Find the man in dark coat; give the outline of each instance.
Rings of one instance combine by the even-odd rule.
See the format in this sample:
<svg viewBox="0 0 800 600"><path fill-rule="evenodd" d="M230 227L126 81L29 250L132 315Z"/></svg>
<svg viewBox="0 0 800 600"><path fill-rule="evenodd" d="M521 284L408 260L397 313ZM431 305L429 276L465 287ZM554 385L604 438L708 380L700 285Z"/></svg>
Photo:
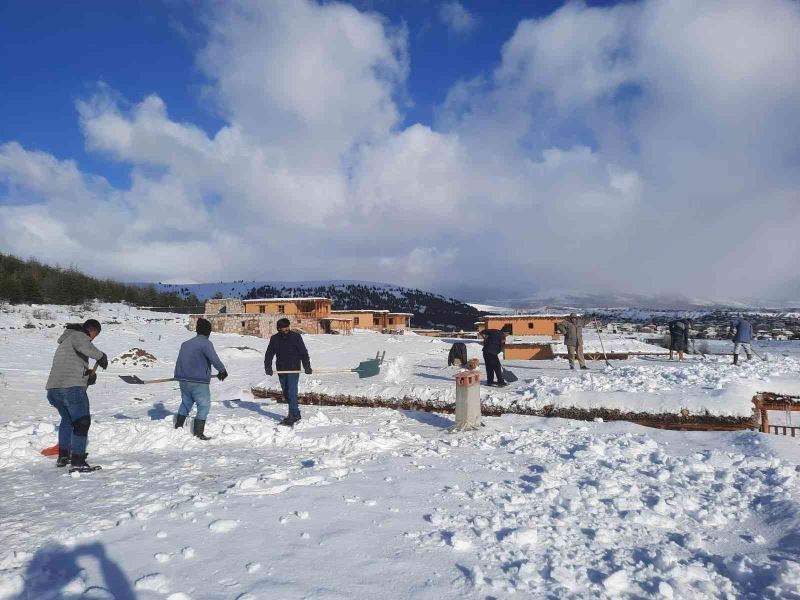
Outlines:
<svg viewBox="0 0 800 600"><path fill-rule="evenodd" d="M512 332L512 325L506 324L500 330L494 329L483 329L480 334L483 339L483 356L487 374L487 385L491 386L504 387L508 385L504 380L501 363L498 354L504 350L505 343L507 335ZM493 383L496 377L497 383Z"/></svg>
<svg viewBox="0 0 800 600"><path fill-rule="evenodd" d="M283 318L277 322L278 333L271 336L265 356L265 371L268 376L273 375L272 361L274 357L277 371L299 371L295 373L279 373L279 379L283 395L289 406L288 416L279 424L291 427L301 419L298 400L298 392L299 374L301 363L306 374L312 374L309 355L301 335L297 331L290 331L290 320Z"/></svg>
<svg viewBox="0 0 800 600"><path fill-rule="evenodd" d="M677 352L679 361L684 361L684 354L688 348L690 323L687 319L677 319L672 321L668 324L670 335L670 345L669 360L673 360L673 352Z"/></svg>

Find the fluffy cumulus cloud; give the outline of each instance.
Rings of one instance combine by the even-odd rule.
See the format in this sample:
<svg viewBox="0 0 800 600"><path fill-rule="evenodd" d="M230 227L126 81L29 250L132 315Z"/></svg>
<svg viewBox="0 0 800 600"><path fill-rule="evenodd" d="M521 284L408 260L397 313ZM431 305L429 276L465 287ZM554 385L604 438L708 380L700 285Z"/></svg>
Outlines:
<svg viewBox="0 0 800 600"><path fill-rule="evenodd" d="M493 70L454 83L433 124L403 124L402 105L409 68L407 32L379 16L344 4L281 0L254 2L212 3L205 20L209 32L197 62L211 80L208 96L227 125L212 133L172 118L163 100L154 94L124 105L107 89L78 103L78 114L88 149L132 167L131 185L120 189L64 160L8 140L0 146L0 233L4 249L127 279L199 281L253 277L280 279L361 278L466 292L486 299L558 289L683 294L701 297L779 296L797 287L800 219L800 69L800 5L789 0L643 1L598 9L572 1L545 18L520 21ZM443 5L441 16L455 31L466 29L454 2Z"/></svg>

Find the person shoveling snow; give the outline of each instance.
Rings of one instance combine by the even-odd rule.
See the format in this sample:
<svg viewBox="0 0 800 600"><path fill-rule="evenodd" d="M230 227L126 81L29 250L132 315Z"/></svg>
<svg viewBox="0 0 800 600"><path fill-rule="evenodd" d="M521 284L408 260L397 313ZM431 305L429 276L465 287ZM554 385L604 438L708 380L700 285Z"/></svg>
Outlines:
<svg viewBox="0 0 800 600"><path fill-rule="evenodd" d="M201 318L197 321L195 337L182 343L178 356L174 373L174 378L179 381L182 401L175 422L175 428L182 428L193 404L197 404L197 410L193 425L193 434L201 440L211 439L203 434L210 407L210 390L211 366L215 367L218 372L216 376L221 382L228 376L225 366L219 358L209 337L212 331L212 325L208 320Z"/></svg>
<svg viewBox="0 0 800 600"><path fill-rule="evenodd" d="M46 387L48 401L60 414L58 454L56 466L61 467L71 464L70 472L89 472L100 469L99 465L92 468L86 461L87 455L88 433L91 423L90 408L87 387L96 381L95 370L88 369L88 359L93 358L104 371L108 366L107 355L94 346L92 342L100 333L101 325L96 319L90 319L82 324L68 324L64 332L58 339L58 347L54 356Z"/></svg>
<svg viewBox="0 0 800 600"><path fill-rule="evenodd" d="M283 318L277 322L278 332L271 337L265 356L264 366L267 376L273 376L272 362L275 357L275 365L279 372L279 379L283 395L289 406L289 411L287 417L281 421L280 425L292 427L295 423L301 420L298 397L299 370L302 363L305 374L311 375L312 371L309 355L302 337L298 332L290 330L290 320ZM280 371L294 371L286 373L280 373Z"/></svg>

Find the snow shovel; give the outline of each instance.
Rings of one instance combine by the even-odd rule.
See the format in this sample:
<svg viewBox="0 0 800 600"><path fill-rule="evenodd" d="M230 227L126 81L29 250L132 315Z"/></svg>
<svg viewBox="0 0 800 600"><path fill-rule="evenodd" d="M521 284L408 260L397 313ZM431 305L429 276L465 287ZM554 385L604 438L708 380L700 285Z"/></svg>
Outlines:
<svg viewBox="0 0 800 600"><path fill-rule="evenodd" d="M761 355L751 344L751 349L753 353L763 361L767 362L769 359L768 354Z"/></svg>
<svg viewBox="0 0 800 600"><path fill-rule="evenodd" d="M314 369L313 374L347 373L352 372L358 374L360 380L378 375L380 372L380 366L383 360L384 352L382 356L378 356L374 359L370 359L360 362L358 366L354 368L344 368ZM300 370L285 370L281 371L274 371L274 374L299 374L305 372Z"/></svg>
<svg viewBox="0 0 800 600"><path fill-rule="evenodd" d="M120 379L129 384L151 384L177 381L176 382L184 381L184 382L208 384L209 382L193 380L173 378L167 378L148 380L143 380L139 377L135 375L119 375Z"/></svg>
<svg viewBox="0 0 800 600"><path fill-rule="evenodd" d="M518 378L515 374L504 367L503 366L502 371L502 372L504 380L508 383L513 383L517 381L518 381Z"/></svg>
<svg viewBox="0 0 800 600"><path fill-rule="evenodd" d="M598 338L600 342L601 348L605 362L608 367L614 368L612 364L609 361L605 352L601 334L600 335L600 330L599 325L596 318L594 320L596 331L598 335Z"/></svg>

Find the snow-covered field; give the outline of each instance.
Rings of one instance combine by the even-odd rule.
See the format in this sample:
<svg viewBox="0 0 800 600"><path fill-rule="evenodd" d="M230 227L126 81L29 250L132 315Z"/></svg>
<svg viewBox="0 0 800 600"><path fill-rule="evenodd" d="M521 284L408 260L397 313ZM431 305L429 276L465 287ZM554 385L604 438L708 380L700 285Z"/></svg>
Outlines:
<svg viewBox="0 0 800 600"><path fill-rule="evenodd" d="M266 339L214 334L212 338L231 375L224 383L213 383L207 443L170 428L179 400L177 385L130 386L113 374L134 372L148 378L170 376L180 342L190 337L185 317L140 311L119 305L101 305L91 314L74 314L62 307L27 307L0 316L0 598L192 598L461 598L550 597L800 598L800 440L754 433L684 433L653 430L626 423L591 423L510 415L487 419L481 432L449 434L450 416L383 409L303 407L304 420L292 430L275 427L286 407L251 397L249 387L264 382L262 363ZM482 389L483 403L620 408L638 412L702 411L747 416L754 391L800 392L800 356L790 343L786 353L770 348L770 362L754 361L733 367L725 356L679 363L639 359L616 362L613 370L592 362L590 372L569 372L566 361L506 363L520 379L506 390ZM354 365L386 349L386 362L379 377L360 380L353 374L302 377L300 390L388 397L407 395L434 402L453 401L452 369L445 367L449 341L415 336L386 336L363 332L351 337L306 336L314 368ZM139 347L155 359L133 355L116 360L90 391L93 413L88 460L104 466L98 473L70 477L37 452L55 442L55 412L45 401L43 386L62 324L98 315L105 327L96 344L113 359ZM480 356L480 345L468 343L469 356Z"/></svg>

